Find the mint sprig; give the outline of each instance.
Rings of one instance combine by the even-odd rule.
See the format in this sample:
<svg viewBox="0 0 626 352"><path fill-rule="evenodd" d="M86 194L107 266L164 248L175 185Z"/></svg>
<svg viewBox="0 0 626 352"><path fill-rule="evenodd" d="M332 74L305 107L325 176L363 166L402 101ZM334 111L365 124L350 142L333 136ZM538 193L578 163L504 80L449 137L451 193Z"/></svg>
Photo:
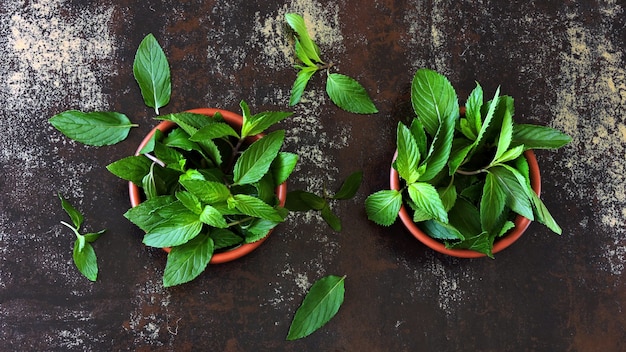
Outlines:
<svg viewBox="0 0 626 352"><path fill-rule="evenodd" d="M96 281L98 273L97 257L91 244L99 238L106 230L102 230L98 232L82 234L79 231L84 219L82 214L74 207L59 193L58 196L60 198L62 207L69 216L72 223L70 224L64 221L61 221L62 224L72 230L76 237L73 248L73 261L78 270L87 278L91 281Z"/></svg>
<svg viewBox="0 0 626 352"><path fill-rule="evenodd" d="M336 200L345 200L353 198L356 194L361 184L363 175L362 171L358 171L349 175L334 195L329 193L325 187L320 195L306 191L300 190L290 191L287 195L285 207L291 211L299 211L303 212L310 211L319 211L321 216L324 220L334 231L339 232L342 230L342 225L341 220L333 211L331 207L331 201Z"/></svg>
<svg viewBox="0 0 626 352"><path fill-rule="evenodd" d="M356 80L348 76L337 73L331 73L330 71L334 64L324 62L320 56L320 49L310 36L306 27L304 19L299 14L293 13L287 13L285 16L286 21L294 32L294 49L299 62L295 67L298 71L296 79L291 90L289 106L293 106L299 103L309 81L317 71L327 71L326 91L332 102L340 108L349 112L361 114L370 114L377 113L378 111L368 94L365 88Z"/></svg>

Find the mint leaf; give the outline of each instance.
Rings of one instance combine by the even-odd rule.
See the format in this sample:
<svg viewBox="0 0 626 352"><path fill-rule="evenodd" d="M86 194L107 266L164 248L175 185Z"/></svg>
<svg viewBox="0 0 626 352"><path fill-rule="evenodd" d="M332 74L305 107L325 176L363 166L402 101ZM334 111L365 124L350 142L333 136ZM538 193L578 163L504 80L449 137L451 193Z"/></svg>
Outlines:
<svg viewBox="0 0 626 352"><path fill-rule="evenodd" d="M505 192L501 187L495 176L490 172L488 172L485 181L482 198L480 204L480 214L481 226L484 231L492 232L500 217L504 211L507 196Z"/></svg>
<svg viewBox="0 0 626 352"><path fill-rule="evenodd" d="M303 191L301 190L289 191L286 198L285 207L291 211L307 211L315 209L310 203L310 201L305 201L306 196L303 198L302 196L305 194L309 194L309 192ZM319 199L323 202L322 198L316 195L312 194L315 198L315 199Z"/></svg>
<svg viewBox="0 0 626 352"><path fill-rule="evenodd" d="M83 235L84 240L88 243L92 243L96 241L100 236L106 232L106 230L101 230L101 231L94 233L87 233Z"/></svg>
<svg viewBox="0 0 626 352"><path fill-rule="evenodd" d="M431 219L423 222L420 224L422 229L431 237L435 239L442 240L464 240L465 238L463 234L458 231L455 227L450 224L445 223L435 219Z"/></svg>
<svg viewBox="0 0 626 352"><path fill-rule="evenodd" d="M186 179L182 178L178 181L182 186L202 201L209 204L212 204L225 201L230 197L231 193L229 188L225 185L218 182L208 181L197 179Z"/></svg>
<svg viewBox="0 0 626 352"><path fill-rule="evenodd" d="M175 198L169 194L165 196L161 196L147 200L128 210L124 215L127 219L144 231L147 232L157 224L165 220L162 216L158 215L159 210L160 210L174 202Z"/></svg>
<svg viewBox="0 0 626 352"><path fill-rule="evenodd" d="M214 245L214 249L216 250L231 247L239 244L243 242L243 238L242 238L231 231L226 229L212 229L208 235L213 239Z"/></svg>
<svg viewBox="0 0 626 352"><path fill-rule="evenodd" d="M338 73L328 74L326 88L327 93L333 102L342 109L349 112L361 114L369 114L378 113L377 109L371 100L365 89L362 85L352 78Z"/></svg>
<svg viewBox="0 0 626 352"><path fill-rule="evenodd" d="M279 152L277 156L274 160L271 165L271 169L274 180L276 186L281 184L286 181L291 174L295 168L299 158L297 154L285 152Z"/></svg>
<svg viewBox="0 0 626 352"><path fill-rule="evenodd" d="M474 145L478 145L482 140L483 137L487 131L490 125L491 121L494 117L496 108L499 103L499 97L500 87L498 87L496 91L492 100L491 101L487 110L487 114L478 133L476 140L474 141ZM505 108L508 110L508 107Z"/></svg>
<svg viewBox="0 0 626 352"><path fill-rule="evenodd" d="M558 130L552 128L541 126L525 124L514 125L513 132L513 137L512 146L524 145L524 149L555 149L566 145L573 139L566 134Z"/></svg>
<svg viewBox="0 0 626 352"><path fill-rule="evenodd" d="M137 185L141 185L144 177L149 173L152 162L147 158L143 156L129 156L112 163L106 167L108 171L122 179L132 182Z"/></svg>
<svg viewBox="0 0 626 352"><path fill-rule="evenodd" d="M328 203L326 203L324 207L321 210L321 216L325 221L334 231L339 232L341 231L342 227L341 221L332 211Z"/></svg>
<svg viewBox="0 0 626 352"><path fill-rule="evenodd" d="M397 129L397 156L395 161L393 164L394 168L398 171L399 176L409 184L416 182L420 176L418 169L421 155L416 141L410 130L403 123L399 122Z"/></svg>
<svg viewBox="0 0 626 352"><path fill-rule="evenodd" d="M252 136L263 132L270 127L276 123L294 114L290 112L271 111L267 111L252 115L248 117L244 120L241 133L242 137Z"/></svg>
<svg viewBox="0 0 626 352"><path fill-rule="evenodd" d="M468 139L472 140L476 140L478 133L482 127L481 110L483 103L483 92L482 87L476 82L476 86L470 94L467 100L465 105L466 109L465 118L461 120L462 126L462 130L464 134ZM463 129L463 121L465 121L466 129Z"/></svg>
<svg viewBox="0 0 626 352"><path fill-rule="evenodd" d="M135 56L133 67L134 76L140 88L144 101L147 106L155 109L155 113L159 116L159 108L168 104L170 99L171 91L171 81L169 65L165 54L156 39L152 34L148 34L141 42Z"/></svg>
<svg viewBox="0 0 626 352"><path fill-rule="evenodd" d="M167 261L163 277L163 283L164 287L170 287L191 281L200 275L205 269L209 263L214 250L213 240L208 235L201 235L180 246L173 247L167 257Z"/></svg>
<svg viewBox="0 0 626 352"><path fill-rule="evenodd" d="M195 214L201 214L203 210L202 205L199 199L193 193L186 191L178 191L175 195L178 200L189 210Z"/></svg>
<svg viewBox="0 0 626 352"><path fill-rule="evenodd" d="M198 142L220 138L232 136L233 137L240 138L239 134L229 125L227 123L219 122L213 122L215 123L210 123L204 126L195 133L189 137L189 140L192 141Z"/></svg>
<svg viewBox="0 0 626 352"><path fill-rule="evenodd" d="M277 130L269 134L250 145L237 160L234 167L234 184L239 185L251 184L260 180L268 171L273 161L276 157L282 145L284 138L284 130Z"/></svg>
<svg viewBox="0 0 626 352"><path fill-rule="evenodd" d="M73 110L69 110L56 115L49 119L49 122L58 130L71 139L87 145L96 146L113 145L125 139L128 135L131 128L136 126L123 114L115 112L84 112Z"/></svg>
<svg viewBox="0 0 626 352"><path fill-rule="evenodd" d="M336 315L344 300L345 289L344 284L345 276L341 277L330 275L319 280L311 286L301 305L296 312L288 333L287 340L296 340L307 336L320 328Z"/></svg>
<svg viewBox="0 0 626 352"><path fill-rule="evenodd" d="M365 200L365 206L368 219L380 225L389 226L395 222L402 204L402 196L400 192L396 190L383 190L372 194Z"/></svg>
<svg viewBox="0 0 626 352"><path fill-rule="evenodd" d="M200 221L208 225L218 228L224 228L229 227L220 211L210 205L206 205L203 210L199 216Z"/></svg>
<svg viewBox="0 0 626 352"><path fill-rule="evenodd" d="M505 109L500 134L498 138L496 153L493 160L495 161L500 159L502 156L508 149L511 143L513 134L513 123L511 111L509 109ZM509 160L515 159L517 156L510 159Z"/></svg>
<svg viewBox="0 0 626 352"><path fill-rule="evenodd" d="M358 190L362 182L363 175L363 171L358 171L349 175L343 183L339 190L332 198L340 200L349 199L353 198Z"/></svg>
<svg viewBox="0 0 626 352"><path fill-rule="evenodd" d="M309 81L314 74L318 69L317 67L303 67L298 71L296 80L295 80L291 90L289 106L295 106L299 102L304 91Z"/></svg>
<svg viewBox="0 0 626 352"><path fill-rule="evenodd" d="M91 244L77 239L74 244L73 255L73 259L74 263L80 272L87 278L91 281L96 281L98 272L97 259L95 252Z"/></svg>
<svg viewBox="0 0 626 352"><path fill-rule="evenodd" d="M59 193L58 192L58 197L59 197L61 201L62 207L64 210L69 216L76 230L79 230L81 225L82 225L84 218L82 214L77 210Z"/></svg>
<svg viewBox="0 0 626 352"><path fill-rule="evenodd" d="M431 184L423 182L416 182L418 183L413 183L408 186L408 192L411 199L415 204L415 206L430 215L434 219L447 223L448 219L447 213L438 192Z"/></svg>
<svg viewBox="0 0 626 352"><path fill-rule="evenodd" d="M147 232L143 239L143 243L148 246L163 248L177 246L187 242L199 234L202 228L203 223L199 220L199 216L190 212L179 212L179 213L157 224Z"/></svg>
<svg viewBox="0 0 626 352"><path fill-rule="evenodd" d="M296 33L298 36L299 42L305 55L311 60L321 63L324 63L319 56L319 49L318 47L311 38L306 27L304 19L300 15L293 13L286 13L285 16L286 21L289 25Z"/></svg>
<svg viewBox="0 0 626 352"><path fill-rule="evenodd" d="M234 198L236 202L235 207L244 214L251 216L260 218L276 222L281 222L285 219L278 211L258 198L243 194L235 194Z"/></svg>
<svg viewBox="0 0 626 352"><path fill-rule="evenodd" d="M418 118L424 126L427 132L432 136L436 134L442 121L453 114L455 119L458 115L458 102L455 90L446 77L434 71L426 69L421 69L416 72L412 82L411 93L411 99L414 110Z"/></svg>
<svg viewBox="0 0 626 352"><path fill-rule="evenodd" d="M526 184L508 169L504 167L497 167L489 168L489 174L493 175L495 181L498 182L500 187L506 195L506 205L514 211L530 220L534 220L533 210L530 198L527 193Z"/></svg>

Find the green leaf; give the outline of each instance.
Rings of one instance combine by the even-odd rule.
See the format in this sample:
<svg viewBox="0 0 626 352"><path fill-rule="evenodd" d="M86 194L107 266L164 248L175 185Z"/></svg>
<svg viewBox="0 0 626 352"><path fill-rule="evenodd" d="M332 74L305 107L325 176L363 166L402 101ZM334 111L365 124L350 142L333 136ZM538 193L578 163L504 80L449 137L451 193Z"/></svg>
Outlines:
<svg viewBox="0 0 626 352"><path fill-rule="evenodd" d="M402 204L402 194L396 190L383 190L372 194L365 200L365 206L368 219L380 225L389 226L395 222Z"/></svg>
<svg viewBox="0 0 626 352"><path fill-rule="evenodd" d="M210 123L204 126L191 136L189 140L193 141L198 142L220 138L231 136L233 137L240 138L239 134L229 125L227 123L219 122L213 122L215 123Z"/></svg>
<svg viewBox="0 0 626 352"><path fill-rule="evenodd" d="M541 223L545 225L552 231L557 234L562 234L562 230L550 213L545 205L541 200L537 194L531 191L531 199L535 208L536 220Z"/></svg>
<svg viewBox="0 0 626 352"><path fill-rule="evenodd" d="M422 229L431 237L435 239L442 240L464 240L465 238L455 227L450 224L444 223L437 220L434 219L425 221L420 224Z"/></svg>
<svg viewBox="0 0 626 352"><path fill-rule="evenodd" d="M84 112L73 110L69 110L56 115L49 119L49 122L58 130L71 139L87 145L96 146L113 145L125 139L128 135L131 128L136 126L123 114L115 112Z"/></svg>
<svg viewBox="0 0 626 352"><path fill-rule="evenodd" d="M280 223L264 219L256 219L250 223L250 225L245 228L245 238L244 243L252 243L260 240L264 238L269 234L267 233Z"/></svg>
<svg viewBox="0 0 626 352"><path fill-rule="evenodd" d="M178 200L189 210L195 214L201 214L203 210L202 205L199 199L193 193L186 191L178 191L175 195Z"/></svg>
<svg viewBox="0 0 626 352"><path fill-rule="evenodd" d="M177 148L187 151L198 150L199 148L197 144L190 141L190 136L181 128L175 128L167 134L167 136L161 142L168 147ZM142 149L142 154L150 152L148 151L143 151ZM152 147L152 152L154 149L154 144Z"/></svg>
<svg viewBox="0 0 626 352"><path fill-rule="evenodd" d="M353 198L360 187L361 183L362 183L363 173L362 171L358 171L349 175L343 183L339 190L333 197L333 199L343 200L345 199L349 199Z"/></svg>
<svg viewBox="0 0 626 352"><path fill-rule="evenodd" d="M299 158L297 154L285 152L279 152L276 158L272 163L270 169L271 169L275 184L277 186L287 181L288 178L296 167Z"/></svg>
<svg viewBox="0 0 626 352"><path fill-rule="evenodd" d="M106 230L101 230L101 231L94 233L87 233L83 235L84 240L88 243L92 243L96 241L100 236L106 232Z"/></svg>
<svg viewBox="0 0 626 352"><path fill-rule="evenodd" d="M491 101L488 108L487 113L483 122L481 128L478 133L476 140L474 142L475 145L478 145L487 131L493 118L495 114L495 110L499 103L499 97L500 87L498 87L494 95L494 97Z"/></svg>
<svg viewBox="0 0 626 352"><path fill-rule="evenodd" d="M213 239L214 245L215 250L232 247L242 243L244 239L231 231L226 229L212 229L208 235Z"/></svg>
<svg viewBox="0 0 626 352"><path fill-rule="evenodd" d="M108 171L122 179L132 182L137 185L141 185L144 177L149 173L152 162L147 158L143 156L129 156L109 164L106 168Z"/></svg>
<svg viewBox="0 0 626 352"><path fill-rule="evenodd" d="M152 163L149 171L148 174L146 174L142 180L142 187L144 191L144 193L147 199L150 199L158 196L157 187L154 172L154 167L155 163Z"/></svg>
<svg viewBox="0 0 626 352"><path fill-rule="evenodd" d="M323 198L313 193L309 192L304 192L300 193L300 198L310 207L315 210L320 210L326 206L327 205L327 201Z"/></svg>
<svg viewBox="0 0 626 352"><path fill-rule="evenodd" d="M295 42L294 46L296 55L300 61L304 64L309 67L314 68L317 70L317 66L307 55L303 48L301 43L297 36L295 38Z"/></svg>
<svg viewBox="0 0 626 352"><path fill-rule="evenodd" d="M210 261L214 250L214 246L212 238L206 235L201 235L180 246L173 247L167 257L167 261L163 278L163 283L164 287L170 287L191 281L200 275L206 268Z"/></svg>
<svg viewBox="0 0 626 352"><path fill-rule="evenodd" d="M480 214L481 226L484 231L490 232L494 230L494 226L497 224L498 220L504 211L507 196L505 192L501 187L495 176L490 172L488 172L485 181L482 198L480 204Z"/></svg>
<svg viewBox="0 0 626 352"><path fill-rule="evenodd" d="M508 169L504 167L498 166L489 169L489 173L493 176L495 181L499 183L500 189L502 189L506 196L506 205L515 212L531 220L534 220L533 210L531 201L527 192L526 184L521 177L519 178Z"/></svg>
<svg viewBox="0 0 626 352"><path fill-rule="evenodd" d="M303 67L298 71L296 79L292 87L290 97L289 106L295 106L299 102L306 87L309 81L314 74L318 70L317 67Z"/></svg>
<svg viewBox="0 0 626 352"><path fill-rule="evenodd" d="M497 164L496 163L500 164L513 160L517 159L523 153L525 149L523 145L520 145L508 150L501 156L497 159L495 159L493 164Z"/></svg>
<svg viewBox="0 0 626 352"><path fill-rule="evenodd" d="M454 135L455 122L459 114L457 105L456 109L452 109L452 113L448 115L444 115L442 120L436 133L428 156L424 162L427 167L419 179L421 181L429 181L435 177L441 172L448 162L452 146Z"/></svg>
<svg viewBox="0 0 626 352"><path fill-rule="evenodd" d="M341 231L342 227L341 221L337 215L333 213L332 209L330 208L329 204L326 204L321 210L321 216L325 221L334 231L339 232Z"/></svg>
<svg viewBox="0 0 626 352"><path fill-rule="evenodd" d="M466 237L468 238L481 233L482 229L480 221L480 216L478 208L463 197L459 197L453 208L448 212L449 219L449 223L453 226Z"/></svg>
<svg viewBox="0 0 626 352"><path fill-rule="evenodd" d="M266 111L255 114L244 119L242 130L242 137L251 136L258 134L263 132L275 124L279 122L292 115L292 112L271 111Z"/></svg>
<svg viewBox="0 0 626 352"><path fill-rule="evenodd" d="M273 161L276 157L282 145L284 138L284 130L278 130L268 134L264 137L250 145L241 155L237 160L234 167L234 183L238 185L251 184L260 180L268 171Z"/></svg>
<svg viewBox="0 0 626 352"><path fill-rule="evenodd" d="M461 122L465 121L467 124L467 130L462 132L471 140L475 140L482 126L481 111L483 103L483 91L481 86L476 81L476 86L470 94L465 105L466 109L465 120L461 120Z"/></svg>
<svg viewBox="0 0 626 352"><path fill-rule="evenodd" d="M299 190L294 190L296 191L291 191L287 193L286 201L284 206L291 211L309 211L315 208L308 203L310 202L305 201L301 195L310 193L305 191ZM321 198L313 194L314 197Z"/></svg>
<svg viewBox="0 0 626 352"><path fill-rule="evenodd" d="M470 153L475 145L464 138L460 138L454 140L448 163L449 171L450 176L454 174L467 158Z"/></svg>
<svg viewBox="0 0 626 352"><path fill-rule="evenodd" d="M159 108L168 104L170 99L171 91L171 81L169 64L163 50L155 38L152 34L148 34L141 42L135 56L133 67L134 76L140 88L144 101L147 106L155 109L155 113L159 116Z"/></svg>
<svg viewBox="0 0 626 352"><path fill-rule="evenodd" d="M420 156L426 156L427 152L428 144L427 137L424 128L423 124L417 118L413 118L411 124L410 129L413 136L417 144Z"/></svg>
<svg viewBox="0 0 626 352"><path fill-rule="evenodd" d="M212 204L225 201L230 197L231 193L228 187L222 183L197 179L181 179L179 181L182 186L202 201L206 203Z"/></svg>
<svg viewBox="0 0 626 352"><path fill-rule="evenodd" d="M156 142L154 148L154 153L157 159L158 159L165 164L167 168L183 172L185 169L186 160L184 155L176 149L165 146L164 143Z"/></svg>
<svg viewBox="0 0 626 352"><path fill-rule="evenodd" d="M498 140L497 146L496 153L493 160L495 161L501 158L506 151L508 150L512 140L513 132L513 121L511 112L509 109L505 109L502 123L501 130ZM511 160L516 158L512 158Z"/></svg>
<svg viewBox="0 0 626 352"><path fill-rule="evenodd" d="M449 248L462 249L467 249L479 252L484 254L493 259L492 247L493 249L494 236L490 235L486 232L483 232L479 234L469 237L462 241L449 245Z"/></svg>
<svg viewBox="0 0 626 352"><path fill-rule="evenodd" d="M82 214L76 209L59 193L58 194L59 199L60 197L62 207L64 210L69 216L76 230L79 230L81 225L82 225L84 218Z"/></svg>
<svg viewBox="0 0 626 352"><path fill-rule="evenodd" d="M409 128L399 121L397 129L397 156L393 165L398 172L399 176L409 184L416 182L421 175L419 174L418 170L420 159L420 154L418 145L414 137Z"/></svg>
<svg viewBox="0 0 626 352"><path fill-rule="evenodd" d="M201 213L199 217L202 222L208 225L218 228L224 228L229 227L220 211L210 205L206 205Z"/></svg>
<svg viewBox="0 0 626 352"><path fill-rule="evenodd" d="M304 19L300 15L293 13L285 13L285 18L290 27L295 31L298 36L299 42L306 56L310 59L320 63L324 63L319 56L319 49L310 36L306 27Z"/></svg>
<svg viewBox="0 0 626 352"><path fill-rule="evenodd" d="M251 216L260 218L276 222L280 222L284 221L284 217L275 209L261 200L257 198L248 195L242 194L235 194L234 198L236 202L235 207L244 214Z"/></svg>
<svg viewBox="0 0 626 352"><path fill-rule="evenodd" d="M333 74L328 74L326 88L327 93L334 104L346 111L361 114L370 114L377 113L378 111L363 86L351 77L337 73L331 73Z"/></svg>
<svg viewBox="0 0 626 352"><path fill-rule="evenodd" d="M97 259L95 252L93 248L90 243L82 242L82 250L81 247L81 242L77 239L74 243L73 256L73 260L75 265L82 274L91 281L96 281L98 272Z"/></svg>
<svg viewBox="0 0 626 352"><path fill-rule="evenodd" d="M187 112L179 112L181 113L169 114L158 118L161 120L171 121L175 123L186 132L190 136L195 134L199 130L205 126L215 122L214 118L203 114L199 114Z"/></svg>
<svg viewBox="0 0 626 352"><path fill-rule="evenodd" d="M341 277L330 275L319 280L313 284L303 301L303 302L296 312L288 333L287 340L296 340L307 336L320 328L335 316L343 302L344 298L345 290L344 284L345 276Z"/></svg>
<svg viewBox="0 0 626 352"><path fill-rule="evenodd" d="M432 216L432 218L447 223L448 221L447 213L438 192L431 184L423 182L416 182L418 183L413 183L408 186L408 192L411 200L415 203L416 207L424 211L428 214Z"/></svg>
<svg viewBox="0 0 626 352"><path fill-rule="evenodd" d="M441 123L450 116L458 117L458 101L456 93L454 89L446 77L434 71L427 69L421 69L416 72L412 82L411 93L411 99L414 110L418 118L430 135L434 136L437 132Z"/></svg>
<svg viewBox="0 0 626 352"><path fill-rule="evenodd" d="M147 232L157 224L165 220L162 216L158 215L159 210L172 204L176 199L172 196L169 195L165 196L160 196L143 202L127 211L124 215L126 218L141 229Z"/></svg>
<svg viewBox="0 0 626 352"><path fill-rule="evenodd" d="M143 243L148 246L163 248L164 247L173 247L187 242L199 234L202 228L203 223L199 220L199 216L190 212L181 212L174 216L156 225L144 236Z"/></svg>
<svg viewBox="0 0 626 352"><path fill-rule="evenodd" d="M513 137L512 146L524 145L525 150L532 149L556 149L568 144L572 139L570 136L558 130L552 128L541 126L526 124L516 124L513 129Z"/></svg>
<svg viewBox="0 0 626 352"><path fill-rule="evenodd" d="M441 199L443 205L446 212L449 212L455 204L457 199L456 185L452 184L449 186L444 188L438 189L439 198Z"/></svg>

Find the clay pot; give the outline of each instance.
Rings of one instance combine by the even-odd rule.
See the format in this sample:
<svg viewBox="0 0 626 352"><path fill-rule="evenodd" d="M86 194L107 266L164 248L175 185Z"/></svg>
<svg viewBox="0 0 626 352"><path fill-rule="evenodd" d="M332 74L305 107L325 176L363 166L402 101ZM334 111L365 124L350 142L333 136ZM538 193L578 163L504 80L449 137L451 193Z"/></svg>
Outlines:
<svg viewBox="0 0 626 352"><path fill-rule="evenodd" d="M232 261L242 257L248 254L260 246L268 237L272 231L271 229L264 238L258 241L251 243L243 244L238 247L222 252L214 253L210 261L211 264L217 264ZM187 112L212 116L218 111L227 123L236 130L241 130L243 119L241 115L225 110L210 108L199 108L186 111ZM176 124L170 121L163 121L147 134L136 150L135 155L139 155L141 150L150 140L157 129L165 133L175 128ZM135 207L143 201L141 188L129 181L129 193L131 205ZM275 190L280 206L284 206L287 194L287 188L286 183L281 183ZM263 137L263 134L250 137L250 143ZM163 248L163 250L169 253L170 248Z"/></svg>
<svg viewBox="0 0 626 352"><path fill-rule="evenodd" d="M447 249L443 243L431 237L420 229L413 221L411 216L404 205L402 205L399 212L399 216L404 225L411 233L416 238L421 242L430 248L438 252L448 255L461 258L474 258L485 257L485 254L473 250L465 249ZM502 237L496 240L493 247L492 252L496 253L508 247L521 236L530 224L530 220L518 214L514 221L515 227ZM529 165L531 187L538 196L541 189L540 172L534 152L529 150L524 153ZM390 188L396 190L401 190L401 185L398 172L391 166L390 177ZM397 150L393 158L394 161L397 156Z"/></svg>

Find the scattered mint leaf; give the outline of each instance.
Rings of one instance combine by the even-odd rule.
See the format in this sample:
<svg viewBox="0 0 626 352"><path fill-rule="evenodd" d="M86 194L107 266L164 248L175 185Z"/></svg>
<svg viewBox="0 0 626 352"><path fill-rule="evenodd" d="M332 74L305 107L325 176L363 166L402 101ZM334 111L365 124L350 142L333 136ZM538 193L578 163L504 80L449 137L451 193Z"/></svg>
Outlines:
<svg viewBox="0 0 626 352"><path fill-rule="evenodd" d="M291 90L289 106L294 106L299 103L302 95L308 83L314 74L318 71L318 67L304 67L298 71L296 80L295 80Z"/></svg>
<svg viewBox="0 0 626 352"><path fill-rule="evenodd" d="M73 110L68 110L52 117L48 120L55 128L71 139L87 145L98 146L113 145L125 139L128 135L131 128L138 125L132 124L130 120L123 114L115 112L85 112Z"/></svg>
<svg viewBox="0 0 626 352"><path fill-rule="evenodd" d="M324 63L320 57L320 51L318 47L315 43L311 38L306 27L303 17L298 14L292 13L286 13L285 16L286 21L289 25L296 33L298 37L300 45L304 53L309 59L319 63Z"/></svg>
<svg viewBox="0 0 626 352"><path fill-rule="evenodd" d="M370 114L377 113L378 111L363 86L351 77L337 73L328 74L326 88L327 93L333 102L340 108L349 112L361 114Z"/></svg>
<svg viewBox="0 0 626 352"><path fill-rule="evenodd" d="M64 210L69 216L76 230L79 230L84 220L84 218L82 214L77 210L59 193L58 192L58 197L59 197L61 201L62 207Z"/></svg>
<svg viewBox="0 0 626 352"><path fill-rule="evenodd" d="M363 173L362 171L358 171L349 175L343 183L341 187L333 197L333 199L344 200L353 198L360 187L361 183L362 183Z"/></svg>
<svg viewBox="0 0 626 352"><path fill-rule="evenodd" d="M345 290L344 284L346 276L341 277L330 275L319 280L311 286L301 305L296 312L288 333L287 340L296 340L307 336L319 329L334 317L338 311L344 300Z"/></svg>
<svg viewBox="0 0 626 352"><path fill-rule="evenodd" d="M325 221L333 230L337 232L341 232L342 228L342 226L340 218L335 214L334 214L329 205L330 204L326 204L321 210L320 215L321 213L321 216Z"/></svg>
<svg viewBox="0 0 626 352"><path fill-rule="evenodd" d="M141 42L135 56L133 67L133 72L136 80L141 90L144 101L147 106L155 109L155 113L159 116L159 109L169 103L171 92L171 81L169 64L163 50L155 38L152 34L148 34Z"/></svg>

